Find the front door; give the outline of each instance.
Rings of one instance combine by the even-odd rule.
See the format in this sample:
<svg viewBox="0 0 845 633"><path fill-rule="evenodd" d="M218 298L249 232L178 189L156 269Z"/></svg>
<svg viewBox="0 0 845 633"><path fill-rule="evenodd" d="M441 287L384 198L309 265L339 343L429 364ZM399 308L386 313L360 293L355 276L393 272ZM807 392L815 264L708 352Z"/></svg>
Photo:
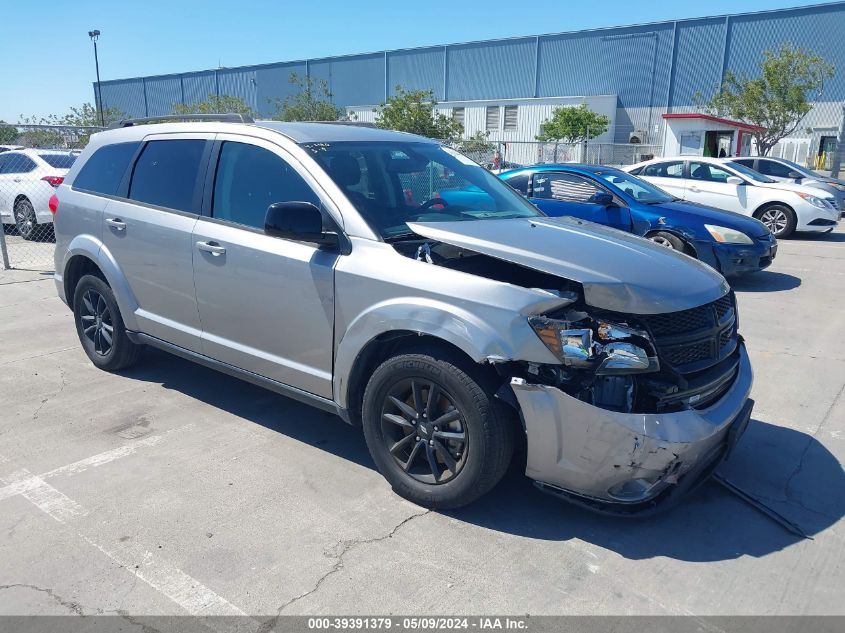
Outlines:
<svg viewBox="0 0 845 633"><path fill-rule="evenodd" d="M648 164L637 175L644 178L663 189L674 196L681 199L685 198L686 182L684 176L684 167L685 161L681 160L664 161Z"/></svg>
<svg viewBox="0 0 845 633"><path fill-rule="evenodd" d="M137 304L134 309L140 329L145 333L189 350L200 352L200 324L194 292L192 258L192 231L198 217L204 176L213 135L203 138L181 135L160 135L148 138L133 168L128 187L128 199L110 199L104 211L102 232L104 256L112 257L122 271Z"/></svg>
<svg viewBox="0 0 845 633"><path fill-rule="evenodd" d="M591 203L591 197L600 192L608 192L594 181L586 176L569 172L540 172L533 175L530 201L542 211L551 216L562 216L567 215L602 224L627 232L631 230L631 218L629 209L625 206L614 204L608 206Z"/></svg>
<svg viewBox="0 0 845 633"><path fill-rule="evenodd" d="M220 135L211 160L214 168L207 184L205 215L197 222L193 237L194 282L201 321L204 354L220 361L299 389L328 398L332 396L333 325L334 321L334 267L339 254L321 250L313 245L269 236L263 232L267 208L275 202L302 201L322 205L319 196L294 167L294 161L274 144L256 139L245 140L235 135Z"/></svg>
<svg viewBox="0 0 845 633"><path fill-rule="evenodd" d="M728 178L736 175L711 163L690 161L689 166L689 179L687 185L687 199L692 201L719 209L743 213L747 212L748 205L746 188L750 186L743 181L743 184L732 184L727 182Z"/></svg>

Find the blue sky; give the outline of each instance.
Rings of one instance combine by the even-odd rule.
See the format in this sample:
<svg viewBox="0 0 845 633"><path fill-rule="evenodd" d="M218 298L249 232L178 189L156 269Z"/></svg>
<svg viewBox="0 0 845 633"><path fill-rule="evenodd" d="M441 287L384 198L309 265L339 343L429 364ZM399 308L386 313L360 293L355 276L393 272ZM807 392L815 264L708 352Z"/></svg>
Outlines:
<svg viewBox="0 0 845 633"><path fill-rule="evenodd" d="M213 0L149 0L131 3L102 0L77 0L71 3L51 0L6 0L3 4L4 37L0 38L0 85L4 88L0 101L0 120L17 121L20 115L62 114L86 101L93 102L94 59L88 31L95 28L103 32L99 42L101 79L109 79L326 56L551 32L818 4L799 0L713 0L697 5L672 0L604 0L599 2L535 0L526 3L513 0L417 0L300 1L276 0L225 1Z"/></svg>

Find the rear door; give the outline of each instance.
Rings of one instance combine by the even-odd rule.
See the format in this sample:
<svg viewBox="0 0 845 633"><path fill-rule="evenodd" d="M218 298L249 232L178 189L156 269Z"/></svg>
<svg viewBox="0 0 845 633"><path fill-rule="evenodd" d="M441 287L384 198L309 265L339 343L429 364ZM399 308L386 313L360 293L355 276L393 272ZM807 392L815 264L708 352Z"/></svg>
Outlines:
<svg viewBox="0 0 845 633"><path fill-rule="evenodd" d="M689 178L686 198L691 201L720 209L742 213L748 213L748 191L753 185L747 183L742 179L743 184L731 184L726 181L731 177L738 177L736 174L711 163L692 160L689 164Z"/></svg>
<svg viewBox="0 0 845 633"><path fill-rule="evenodd" d="M567 215L602 224L626 231L631 231L631 218L629 208L618 203L610 206L599 205L590 202L591 197L600 192L613 194L590 178L583 175L569 172L537 172L532 178L529 200L547 215L554 216Z"/></svg>
<svg viewBox="0 0 845 633"><path fill-rule="evenodd" d="M122 198L110 200L104 211L103 244L122 271L137 303L135 311L139 327L145 333L191 351L201 352L201 329L194 290L192 232L199 216L202 196L202 187L214 134L170 134L149 136L141 147L133 166L122 185Z"/></svg>
<svg viewBox="0 0 845 633"><path fill-rule="evenodd" d="M685 161L681 160L674 160L672 161L663 161L647 165L639 172L638 176L647 180L660 187L669 193L679 198L685 198L686 188L688 183L685 177Z"/></svg>
<svg viewBox="0 0 845 633"><path fill-rule="evenodd" d="M193 242L194 281L203 330L202 337L204 354L217 360L308 392L329 398L332 394L333 327L334 323L334 266L340 254L319 249L315 245L265 235L264 224L267 207L276 202L303 201L320 206L325 204L315 190L315 183L298 162L277 145L263 140L220 133L213 153L204 202L204 213L194 229Z"/></svg>

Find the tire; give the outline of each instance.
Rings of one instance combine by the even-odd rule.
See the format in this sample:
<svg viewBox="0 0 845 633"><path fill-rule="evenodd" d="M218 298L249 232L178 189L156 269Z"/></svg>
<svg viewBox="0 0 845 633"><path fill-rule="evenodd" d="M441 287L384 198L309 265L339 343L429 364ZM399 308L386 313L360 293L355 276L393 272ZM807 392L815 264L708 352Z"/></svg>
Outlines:
<svg viewBox="0 0 845 633"><path fill-rule="evenodd" d="M31 241L37 239L38 229L38 223L36 214L31 202L27 198L23 198L15 203L13 213L16 228L18 233L24 240Z"/></svg>
<svg viewBox="0 0 845 633"><path fill-rule="evenodd" d="M515 425L507 408L494 398L493 386L486 387L482 375L470 363L448 358L448 354L413 353L390 358L378 367L368 382L363 398L362 421L366 443L378 469L399 495L419 505L434 509L449 509L467 505L490 491L500 480L507 470L513 451ZM432 390L436 396L428 403Z"/></svg>
<svg viewBox="0 0 845 633"><path fill-rule="evenodd" d="M647 236L649 240L655 243L670 249L681 253L685 253L686 249L683 241L672 233L663 231L659 231Z"/></svg>
<svg viewBox="0 0 845 633"><path fill-rule="evenodd" d="M797 219L794 211L785 205L775 204L764 208L755 213L755 217L766 225L776 238L781 239L789 237L794 233L797 223Z"/></svg>
<svg viewBox="0 0 845 633"><path fill-rule="evenodd" d="M136 363L143 348L129 339L111 288L102 278L91 275L86 275L81 278L76 287L73 299L73 309L77 332L84 351L93 364L99 368L111 372L126 368Z"/></svg>

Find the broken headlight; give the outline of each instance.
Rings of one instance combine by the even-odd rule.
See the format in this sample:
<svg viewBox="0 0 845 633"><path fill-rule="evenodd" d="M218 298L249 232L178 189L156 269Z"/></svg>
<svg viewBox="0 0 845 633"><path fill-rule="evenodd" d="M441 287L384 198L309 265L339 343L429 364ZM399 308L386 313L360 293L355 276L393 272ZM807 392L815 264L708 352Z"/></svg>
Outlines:
<svg viewBox="0 0 845 633"><path fill-rule="evenodd" d="M529 317L529 323L541 340L568 368L593 370L596 375L622 375L655 372L660 369L654 345L647 332L624 324L619 324L591 317L584 312L573 313L573 320L560 320L542 316Z"/></svg>

